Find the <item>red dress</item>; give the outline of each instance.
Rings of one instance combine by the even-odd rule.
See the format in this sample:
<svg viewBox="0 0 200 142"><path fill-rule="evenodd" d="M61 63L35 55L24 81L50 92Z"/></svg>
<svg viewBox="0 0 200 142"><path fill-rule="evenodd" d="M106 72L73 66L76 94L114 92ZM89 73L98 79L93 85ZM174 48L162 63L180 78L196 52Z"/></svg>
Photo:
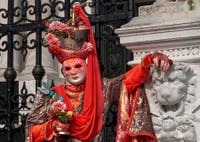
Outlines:
<svg viewBox="0 0 200 142"><path fill-rule="evenodd" d="M90 23L90 22L86 15L80 6L76 6L75 8L74 6L74 11L78 17L82 20L89 29L89 41L93 46L93 51L88 53L87 60L87 67L85 84L83 104L81 114L76 114L75 111L70 103L70 99L69 98L66 94L65 92L64 85L62 85L52 88L57 94L61 95L68 109L74 112L74 117L71 121L69 129L70 136L71 136L82 141L88 142L92 139L98 134L102 127L102 115L104 104L104 99L102 89L102 84L101 79L98 62L95 43L94 37ZM53 138L51 124L52 126L52 121L47 118L46 119L47 121L41 123L41 125L35 124L36 125L32 124L33 125L30 129L30 141L33 142L41 142L45 140L50 140ZM31 122L31 118L27 121Z"/></svg>

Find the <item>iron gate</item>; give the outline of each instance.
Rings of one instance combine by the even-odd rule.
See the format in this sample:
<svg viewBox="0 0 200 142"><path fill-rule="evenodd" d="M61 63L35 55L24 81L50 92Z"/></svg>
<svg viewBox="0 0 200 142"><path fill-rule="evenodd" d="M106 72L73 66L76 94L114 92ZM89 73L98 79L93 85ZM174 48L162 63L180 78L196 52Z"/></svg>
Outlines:
<svg viewBox="0 0 200 142"><path fill-rule="evenodd" d="M0 8L0 57L2 53L7 53L7 66L4 72L5 81L0 82L0 142L24 142L24 132L27 113L20 113L31 109L26 103L33 103L34 98L34 94L29 93L25 81L21 89L19 86L17 80L16 82L17 73L14 67L14 54L17 50L22 56L24 61L29 50L35 50L36 52L34 59L35 63L32 73L36 81L36 86L41 86L41 81L45 73L45 71L42 65L42 33L45 32L45 27L43 23L46 20L59 19L57 20L65 21L70 18L70 7L76 2L86 2L83 0L74 0L70 2L69 0L4 0L0 2L5 2L7 6ZM127 70L126 62L132 58L132 54L119 44L119 37L114 32L115 29L128 22L133 17L137 10L137 5L141 5L142 1L136 3L132 0L92 0L88 6L93 10L92 14L87 13L92 25L94 26L95 37L97 46L97 50L102 74L102 76L110 78L114 77L123 73ZM110 142L113 141L116 121L112 118L116 118L117 110L115 106L110 109L111 117L109 122L106 126L105 131L109 133L109 137L105 135L104 141ZM31 39L28 37L32 34L36 35ZM63 12L62 17L57 13ZM27 43L31 41L31 46Z"/></svg>

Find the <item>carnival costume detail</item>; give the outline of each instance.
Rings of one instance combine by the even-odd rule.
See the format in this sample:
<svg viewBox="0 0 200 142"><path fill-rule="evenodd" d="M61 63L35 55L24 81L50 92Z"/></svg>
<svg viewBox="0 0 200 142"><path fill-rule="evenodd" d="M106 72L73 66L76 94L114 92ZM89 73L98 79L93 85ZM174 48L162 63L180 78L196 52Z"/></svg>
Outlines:
<svg viewBox="0 0 200 142"><path fill-rule="evenodd" d="M102 136L102 126L104 127L109 108L113 104L118 105L118 112L116 132L116 142L157 142L157 140L153 129L151 117L147 99L142 87L149 74L150 65L154 64L157 69L160 65L162 71L166 71L172 62L164 55L160 53L155 53L146 55L140 64L137 65L124 75L118 77L113 79L108 79L104 80L104 98L102 91L102 85L96 51L95 43L90 23L88 19L80 6L76 6L72 9L74 14L68 22L64 23L57 21L50 23L48 33L45 37L49 50L58 60L62 65L62 70L66 80L71 83L53 87L50 89L38 88L43 93L38 95L34 103L35 107L32 112L28 117L27 121L29 133L29 140L25 142L43 142L47 141L66 142L81 142L103 142L102 138L95 139L95 137ZM77 73L81 76L75 76L79 78L78 82L73 80L73 72ZM66 127L58 127L56 126L61 124L57 120L70 125L63 125ZM61 131L59 129L53 130L56 128L60 128ZM102 112L104 116L102 120ZM67 135L62 136L63 133ZM56 132L61 132L60 134Z"/></svg>
<svg viewBox="0 0 200 142"><path fill-rule="evenodd" d="M67 110L72 112L73 116L69 121L68 134L69 136L82 141L87 142L91 140L98 134L102 127L102 118L103 106L104 100L102 90L102 85L96 51L95 43L90 23L88 19L80 6L75 6L73 9L75 19L72 19L65 23L57 21L50 23L48 33L45 37L46 43L47 41L49 51L55 56L62 65L65 61L70 59L74 60L79 59L87 60L87 64L86 75L84 83L77 85L70 85L68 86L62 85L51 88L51 90L57 94L62 98ZM31 124L29 135L30 142L34 142L53 141L54 134L53 125L54 120L45 115L47 117L47 121L37 125ZM53 102L59 101L57 99L53 99ZM30 114L28 120L32 119ZM73 98L74 95L77 98Z"/></svg>
<svg viewBox="0 0 200 142"><path fill-rule="evenodd" d="M116 142L157 142L157 139L154 133L154 130L152 124L151 116L150 112L147 98L143 90L142 84L144 83L148 76L149 75L150 67L153 63L153 60L156 60L156 66L160 65L161 60L166 62L167 68L165 68L161 70L165 70L169 67L167 66L172 64L172 61L167 58L168 57L160 53L152 53L154 54L149 54L145 56L141 63L137 65L132 69L128 72L125 75L123 79L122 86L120 93L120 97L119 101L118 110L117 131Z"/></svg>

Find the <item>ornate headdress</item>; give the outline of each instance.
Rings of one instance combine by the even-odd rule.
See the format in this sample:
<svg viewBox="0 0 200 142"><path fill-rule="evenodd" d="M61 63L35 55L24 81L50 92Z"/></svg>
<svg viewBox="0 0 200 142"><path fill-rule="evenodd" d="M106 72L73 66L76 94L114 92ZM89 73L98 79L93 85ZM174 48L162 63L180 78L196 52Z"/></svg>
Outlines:
<svg viewBox="0 0 200 142"><path fill-rule="evenodd" d="M49 24L48 32L47 33L44 39L48 45L49 52L56 56L59 62L61 63L65 60L71 58L77 57L85 59L88 55L88 53L92 51L93 47L91 43L87 41L89 41L89 28L80 17L77 17L77 16L74 9L73 12L72 19L71 19L65 23L63 23L59 21L54 21Z"/></svg>

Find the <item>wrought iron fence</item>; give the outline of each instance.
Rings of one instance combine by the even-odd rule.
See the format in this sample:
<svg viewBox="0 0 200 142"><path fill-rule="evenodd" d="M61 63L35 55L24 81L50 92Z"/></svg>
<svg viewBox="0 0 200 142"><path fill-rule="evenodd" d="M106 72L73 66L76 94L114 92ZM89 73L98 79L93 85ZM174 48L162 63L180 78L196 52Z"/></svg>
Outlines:
<svg viewBox="0 0 200 142"><path fill-rule="evenodd" d="M36 81L36 86L41 86L41 81L45 73L45 71L42 65L42 42L43 34L45 31L45 27L43 23L46 20L59 19L57 20L65 21L70 18L70 7L76 2L85 2L85 0L74 0L70 2L69 0L4 0L0 2L6 3L4 7L0 8L0 53L7 53L7 65L4 74L5 82L0 82L0 136L1 142L15 142L17 141L24 142L24 133L26 118L28 114L27 112L31 109L28 104L33 103L34 99L34 94L30 94L25 82L23 83L22 88L19 88L18 81L16 82L17 72L14 66L15 58L15 52L19 53L22 58L22 61L25 61L27 55L30 50L34 50L36 51L34 59L35 63L32 73ZM86 12L94 28L96 42L98 55L102 71L102 76L111 78L124 73L127 69L126 63L133 55L120 45L118 36L114 32L115 29L120 27L123 24L128 22L134 15L134 10L135 4L133 0L92 0L87 7L91 7L92 13ZM110 108L111 118L110 116L109 121L104 130L110 134L106 133L104 141L114 141L116 120L115 120L117 111L116 106Z"/></svg>

